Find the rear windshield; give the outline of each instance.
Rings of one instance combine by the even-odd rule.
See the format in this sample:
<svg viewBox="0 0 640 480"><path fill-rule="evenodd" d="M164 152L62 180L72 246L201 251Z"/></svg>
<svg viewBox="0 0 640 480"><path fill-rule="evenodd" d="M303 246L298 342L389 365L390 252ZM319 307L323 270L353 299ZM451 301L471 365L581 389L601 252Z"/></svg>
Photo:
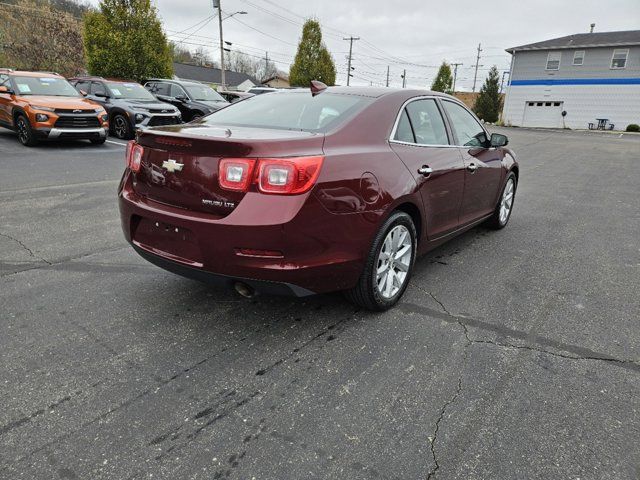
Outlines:
<svg viewBox="0 0 640 480"><path fill-rule="evenodd" d="M72 85L65 79L59 77L41 76L43 77L21 76L14 76L13 80L16 86L17 94L22 95L36 95L63 96L78 97L80 95Z"/></svg>
<svg viewBox="0 0 640 480"><path fill-rule="evenodd" d="M154 96L139 84L135 83L123 83L111 82L107 84L111 93L111 96L117 99L126 99L149 100L155 100Z"/></svg>
<svg viewBox="0 0 640 480"><path fill-rule="evenodd" d="M240 126L257 127L315 132L326 132L365 107L372 102L372 98L340 94L322 93L314 97L307 91L300 91L254 96L213 113L205 118L204 122L211 125L228 126Z"/></svg>

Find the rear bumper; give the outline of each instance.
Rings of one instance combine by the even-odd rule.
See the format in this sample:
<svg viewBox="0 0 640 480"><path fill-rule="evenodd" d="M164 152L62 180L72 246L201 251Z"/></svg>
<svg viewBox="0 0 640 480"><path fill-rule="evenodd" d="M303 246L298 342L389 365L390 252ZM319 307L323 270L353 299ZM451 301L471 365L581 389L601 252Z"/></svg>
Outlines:
<svg viewBox="0 0 640 480"><path fill-rule="evenodd" d="M215 273L200 269L187 266L152 253L132 243L133 248L141 257L159 267L176 274L206 283L218 286L232 288L235 283L239 282L244 283L250 286L256 291L267 294L303 297L313 295L316 293L302 287L284 282L277 282L224 275Z"/></svg>
<svg viewBox="0 0 640 480"><path fill-rule="evenodd" d="M248 194L229 215L222 217L182 209L162 204L138 195L132 188L133 173L126 171L119 192L119 205L124 235L138 253L149 261L165 269L181 275L210 283L230 285L239 280L261 292L302 296L352 288L358 281L371 240L377 228L379 217L371 212L367 214L331 214L310 194L287 197L270 195ZM282 258L251 257L238 255L238 248L282 251Z"/></svg>

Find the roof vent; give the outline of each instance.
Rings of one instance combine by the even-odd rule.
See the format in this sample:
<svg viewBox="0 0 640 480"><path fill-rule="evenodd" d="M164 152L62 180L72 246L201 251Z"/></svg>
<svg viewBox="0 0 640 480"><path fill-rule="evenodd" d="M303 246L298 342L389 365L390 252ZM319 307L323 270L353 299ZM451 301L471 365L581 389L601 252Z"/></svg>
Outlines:
<svg viewBox="0 0 640 480"><path fill-rule="evenodd" d="M595 23L591 23L590 26L590 33L593 33L594 31L594 29L596 25Z"/></svg>

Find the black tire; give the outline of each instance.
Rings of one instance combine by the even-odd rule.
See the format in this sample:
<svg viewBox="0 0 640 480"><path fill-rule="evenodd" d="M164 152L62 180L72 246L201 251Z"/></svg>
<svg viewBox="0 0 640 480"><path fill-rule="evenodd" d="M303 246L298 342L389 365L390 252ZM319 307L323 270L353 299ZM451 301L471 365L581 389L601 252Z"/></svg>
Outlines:
<svg viewBox="0 0 640 480"><path fill-rule="evenodd" d="M133 130L128 119L122 113L116 113L112 118L110 124L110 128L113 135L117 138L124 140L129 140L134 138Z"/></svg>
<svg viewBox="0 0 640 480"><path fill-rule="evenodd" d="M96 139L90 139L91 143L95 145L101 145L105 143L106 141L106 135L105 137L101 137Z"/></svg>
<svg viewBox="0 0 640 480"><path fill-rule="evenodd" d="M15 125L16 131L18 135L18 139L22 145L29 147L34 146L38 144L38 140L35 135L28 119L24 114L18 114L16 118Z"/></svg>
<svg viewBox="0 0 640 480"><path fill-rule="evenodd" d="M366 309L374 311L384 311L394 306L403 295L409 283L414 266L417 248L417 233L412 219L407 213L400 211L394 211L381 227L373 241L364 269L356 286L345 292L346 297L353 303ZM401 225L407 228L411 238L411 256L403 283L397 292L389 298L385 298L379 290L377 275L379 257L385 240L390 232Z"/></svg>
<svg viewBox="0 0 640 480"><path fill-rule="evenodd" d="M508 223L513 210L513 206L517 189L517 176L511 171L507 176L507 177L494 211L491 217L486 222L487 227L498 230L504 228ZM504 196L511 181L512 183L512 193L511 202L506 218L500 216L503 205Z"/></svg>
<svg viewBox="0 0 640 480"><path fill-rule="evenodd" d="M204 113L199 111L197 111L193 112L190 122L194 122L204 117Z"/></svg>

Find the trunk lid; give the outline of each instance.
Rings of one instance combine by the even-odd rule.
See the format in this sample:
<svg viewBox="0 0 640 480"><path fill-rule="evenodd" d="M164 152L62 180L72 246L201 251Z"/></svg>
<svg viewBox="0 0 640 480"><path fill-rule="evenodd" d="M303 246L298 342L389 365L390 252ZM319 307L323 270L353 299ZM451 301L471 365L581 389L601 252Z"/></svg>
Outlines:
<svg viewBox="0 0 640 480"><path fill-rule="evenodd" d="M201 124L164 127L147 130L139 134L138 143L145 148L140 170L137 174L133 187L136 193L157 202L192 211L208 213L222 218L233 211L243 199L245 193L221 189L218 180L218 163L221 158L231 158L287 157L322 154L324 135L306 132L257 128L233 127L229 129Z"/></svg>

